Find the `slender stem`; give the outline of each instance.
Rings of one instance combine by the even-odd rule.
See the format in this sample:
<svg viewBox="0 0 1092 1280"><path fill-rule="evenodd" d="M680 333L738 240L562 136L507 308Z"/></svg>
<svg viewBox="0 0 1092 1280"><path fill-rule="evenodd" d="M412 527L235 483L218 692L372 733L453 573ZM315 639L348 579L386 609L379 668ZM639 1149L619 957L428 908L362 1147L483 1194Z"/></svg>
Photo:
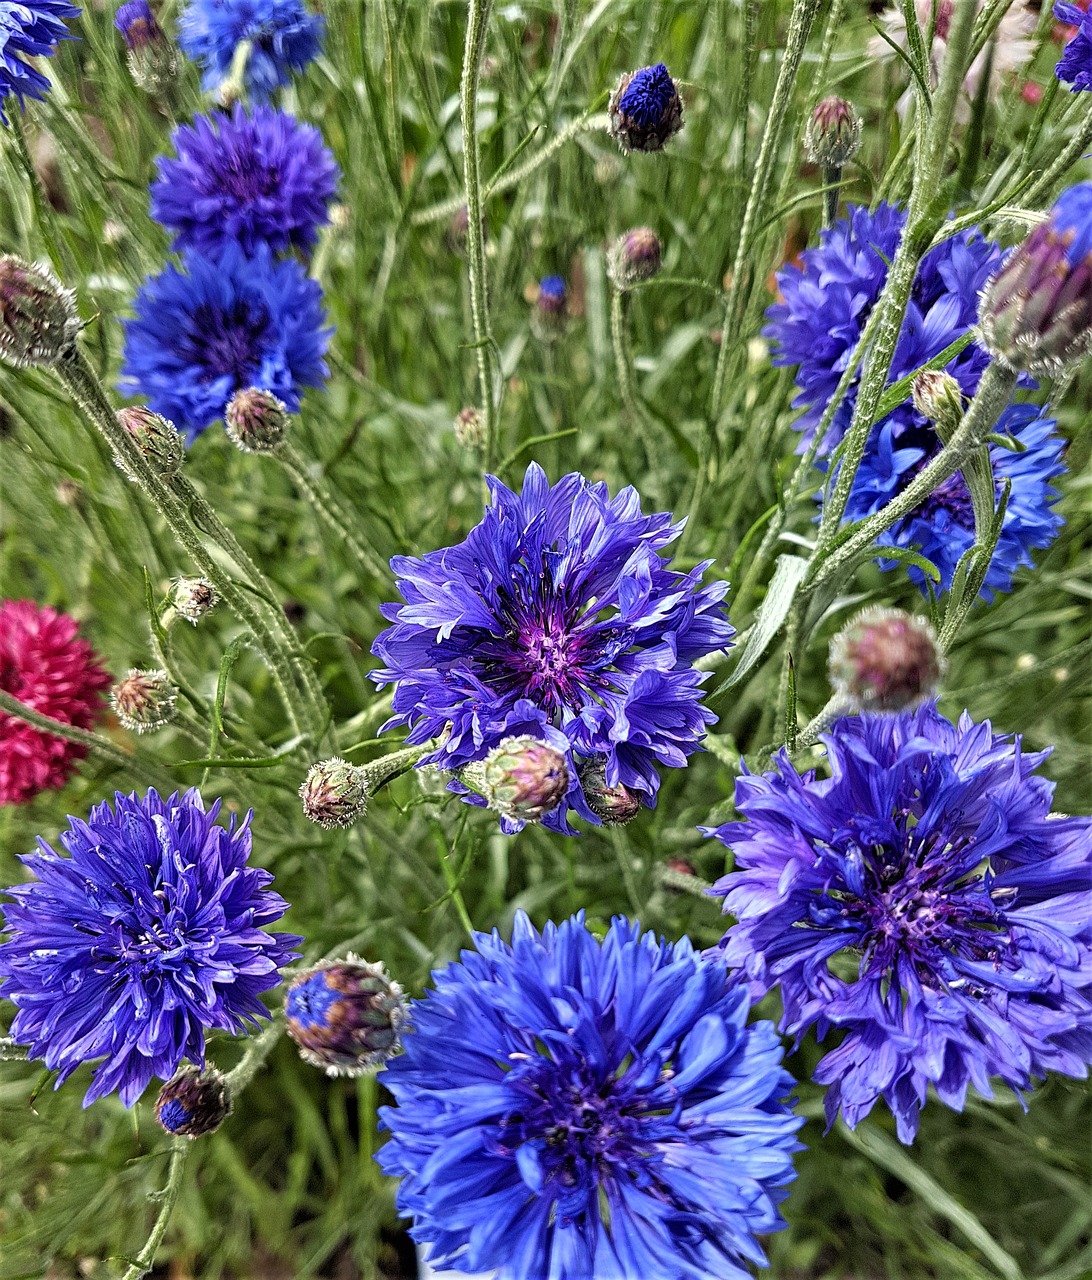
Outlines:
<svg viewBox="0 0 1092 1280"><path fill-rule="evenodd" d="M441 868L449 893L461 922L469 936L473 937L474 929L472 921L461 893L455 872L450 863L444 838L439 836L439 857Z"/></svg>
<svg viewBox="0 0 1092 1280"><path fill-rule="evenodd" d="M841 694L834 694L822 708L797 735L794 748L791 754L795 756L816 743L822 733L829 729L835 720L850 713L853 708L851 702Z"/></svg>
<svg viewBox="0 0 1092 1280"><path fill-rule="evenodd" d="M1092 101L1086 107L1086 118L1047 170L1022 193L1021 200L1025 206L1033 208L1040 204L1045 196L1051 193L1056 183L1086 151L1092 143Z"/></svg>
<svg viewBox="0 0 1092 1280"><path fill-rule="evenodd" d="M125 1271L124 1280L140 1280L153 1269L156 1254L164 1236L181 1190L185 1165L192 1141L186 1138L176 1138L172 1145L167 1185L161 1195L159 1212L148 1240L133 1264Z"/></svg>
<svg viewBox="0 0 1092 1280"><path fill-rule="evenodd" d="M627 340L625 313L625 298L622 290L614 289L611 303L611 321L612 343L619 389L623 403L642 439L648 471L651 471L655 446L655 427L637 393L634 383L632 359Z"/></svg>
<svg viewBox="0 0 1092 1280"><path fill-rule="evenodd" d="M476 350L485 439L484 459L487 471L493 469L497 449L497 407L494 395L495 346L489 323L487 280L486 276L477 123L477 96L491 0L468 0L468 15L461 89L461 114L464 161L464 185L468 218L466 248L474 342Z"/></svg>
<svg viewBox="0 0 1092 1280"><path fill-rule="evenodd" d="M303 457L289 444L283 444L276 454L319 517L346 545L361 567L382 583L388 576L388 567L362 537L354 515L346 508L325 477L313 475Z"/></svg>
<svg viewBox="0 0 1092 1280"><path fill-rule="evenodd" d="M801 587L812 589L831 579L843 565L850 563L890 526L916 508L936 487L962 467L966 461L983 443L1009 401L1017 376L993 361L984 373L976 395L953 438L922 470L904 490L876 513L857 524L827 559L815 558Z"/></svg>
<svg viewBox="0 0 1092 1280"><path fill-rule="evenodd" d="M26 137L23 111L14 106L9 115L10 128L22 166L27 174L35 216L44 239L54 270L63 274L68 266L53 207L50 203L40 175L31 157Z"/></svg>
<svg viewBox="0 0 1092 1280"><path fill-rule="evenodd" d="M106 738L45 715L0 688L0 710L44 732L85 747L89 753L127 770L146 784L168 792L173 789L172 779L167 773L130 755Z"/></svg>
<svg viewBox="0 0 1092 1280"><path fill-rule="evenodd" d="M286 1030L286 1025L283 1011L277 1011L270 1025L263 1030L261 1034L249 1042L241 1060L223 1079L230 1098L236 1097L247 1086L264 1063Z"/></svg>
<svg viewBox="0 0 1092 1280"><path fill-rule="evenodd" d="M437 744L433 741L404 748L377 759L362 767L367 777L368 783L367 790L369 796L373 795L378 789L402 774L412 767L423 757L435 749Z"/></svg>

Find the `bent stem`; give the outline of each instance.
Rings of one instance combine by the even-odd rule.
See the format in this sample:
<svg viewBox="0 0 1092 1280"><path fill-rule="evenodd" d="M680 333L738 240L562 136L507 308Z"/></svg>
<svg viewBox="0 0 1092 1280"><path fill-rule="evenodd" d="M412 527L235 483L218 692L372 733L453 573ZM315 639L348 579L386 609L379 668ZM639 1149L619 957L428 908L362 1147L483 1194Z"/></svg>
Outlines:
<svg viewBox="0 0 1092 1280"><path fill-rule="evenodd" d="M376 552L370 547L360 533L354 516L344 505L325 477L312 474L305 459L290 444L284 444L275 452L294 482L303 493L319 518L324 521L334 534L343 540L361 567L381 582L386 580L388 569Z"/></svg>
<svg viewBox="0 0 1092 1280"><path fill-rule="evenodd" d="M619 389L623 403L641 437L646 459L647 469L651 470L654 457L655 428L646 408L639 398L634 384L632 358L627 339L625 315L625 298L622 290L614 289L611 303L611 321L612 343Z"/></svg>
<svg viewBox="0 0 1092 1280"><path fill-rule="evenodd" d="M123 1280L140 1280L152 1270L155 1262L155 1256L166 1232L174 1208L180 1194L186 1160L191 1146L191 1140L187 1138L176 1138L172 1145L167 1185L160 1195L160 1209L151 1233L144 1247L134 1262L125 1272Z"/></svg>

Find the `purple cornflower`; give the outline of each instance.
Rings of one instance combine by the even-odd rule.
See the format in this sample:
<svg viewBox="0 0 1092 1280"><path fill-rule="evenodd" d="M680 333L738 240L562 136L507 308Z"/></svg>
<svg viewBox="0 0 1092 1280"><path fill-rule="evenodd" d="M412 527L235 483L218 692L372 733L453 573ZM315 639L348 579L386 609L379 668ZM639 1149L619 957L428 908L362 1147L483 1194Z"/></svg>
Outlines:
<svg viewBox="0 0 1092 1280"><path fill-rule="evenodd" d="M573 473L551 486L540 466L529 466L520 495L490 476L491 502L481 523L456 547L391 561L405 603L384 606L383 615L394 624L378 636L372 651L387 665L371 675L378 685L395 684L393 716L383 728L409 724L411 745L442 737L442 743L420 761L454 771L482 759L504 739L527 734L566 753L570 783L566 799L542 820L545 826L571 834L565 815L571 808L595 823L579 782L579 761L603 760L607 786L626 786L651 807L659 787L659 766L683 767L716 717L700 703L704 675L692 669L695 658L728 646L734 633L721 604L729 587L723 581L700 587L708 560L684 574L672 571L661 552L680 532L668 514L642 515L638 493L628 487L611 500L606 486ZM522 823L504 821L505 830L518 830Z"/></svg>
<svg viewBox="0 0 1092 1280"><path fill-rule="evenodd" d="M623 74L609 101L609 131L624 152L661 150L669 139L682 128L682 103L675 84L663 62Z"/></svg>
<svg viewBox="0 0 1092 1280"><path fill-rule="evenodd" d="M404 1051L378 1077L398 1103L379 1112L392 1137L376 1157L386 1173L403 1178L396 1203L437 1266L473 1272L498 1268L498 1280L614 1280L671 1276L680 1280L742 1280L746 1263L765 1263L756 1237L785 1226L777 1206L786 1194L800 1122L782 1101L794 1084L781 1067L782 1048L769 1022L747 1025L748 999L742 987L730 988L723 963L698 957L687 940L671 944L617 917L601 942L587 929L582 914L540 933L517 911L510 947L498 935L474 934L475 949L433 975L434 989L412 1004Z"/></svg>
<svg viewBox="0 0 1092 1280"><path fill-rule="evenodd" d="M64 19L78 17L81 9L63 0L0 0L0 123L8 124L3 101L10 96L17 97L21 108L27 98L42 99L51 82L27 59L39 56L52 56L60 40L76 38L67 30Z"/></svg>
<svg viewBox="0 0 1092 1280"><path fill-rule="evenodd" d="M1055 68L1055 73L1059 81L1068 85L1071 92L1092 91L1092 10L1087 10L1075 4L1057 0L1053 9L1053 16L1059 21L1076 28L1076 32L1067 43L1062 56Z"/></svg>
<svg viewBox="0 0 1092 1280"><path fill-rule="evenodd" d="M781 1030L800 1039L813 1026L822 1041L833 1029L841 1042L819 1062L814 1079L825 1086L828 1122L839 1114L854 1127L882 1097L894 1112L901 1141L913 1141L930 1083L943 1103L961 1111L969 1087L989 1099L994 1076L1018 1092L1051 1071L1083 1078L1092 1059L1092 822L1050 814L1053 785L1033 773L1047 753L1031 753L964 714L955 727L929 702L916 711L843 718L824 737L833 776L799 775L783 752L774 771L737 780L735 805L747 820L705 830L733 849L736 868L711 890L737 918L718 949L730 967L740 967L756 998L777 987L783 1004Z"/></svg>
<svg viewBox="0 0 1092 1280"><path fill-rule="evenodd" d="M337 187L338 169L318 130L283 112L259 106L249 115L238 102L230 115L220 112L177 128L171 138L179 158L162 156L157 159L158 178L150 188L152 217L175 232L174 250L192 249L212 257L229 242L236 242L248 256L263 242L275 253L292 248L310 251Z"/></svg>
<svg viewBox="0 0 1092 1280"><path fill-rule="evenodd" d="M118 8L114 20L114 26L122 35L128 50L133 51L158 42L164 38L162 30L147 0L129 0Z"/></svg>
<svg viewBox="0 0 1092 1280"><path fill-rule="evenodd" d="M292 72L302 71L321 51L326 18L309 12L302 0L189 0L179 18L179 41L186 55L200 64L203 71L202 88L214 91L229 74L238 44L247 39L251 44L244 75L246 91L255 102L266 102L277 88L289 84Z"/></svg>
<svg viewBox="0 0 1092 1280"><path fill-rule="evenodd" d="M321 286L307 278L296 260L274 261L268 247L260 244L249 259L233 241L214 259L189 252L184 259L184 271L170 264L158 275L147 280L134 301L135 318L126 321L121 386L126 393L141 395L155 412L175 423L192 440L222 415L236 391L254 387L273 393L292 414L299 409L302 389L321 384L329 373L323 358L332 330L324 326Z"/></svg>
<svg viewBox="0 0 1092 1280"><path fill-rule="evenodd" d="M113 808L107 801L93 808L86 823L72 816L60 839L68 858L39 839L39 852L21 858L38 880L5 890L15 901L2 908L9 936L0 946L0 992L18 1007L10 1035L58 1073L58 1088L82 1063L101 1059L83 1105L116 1089L130 1107L153 1078L170 1079L184 1059L203 1066L206 1030L219 1029L236 1035L267 1015L258 995L280 983L279 969L295 958L296 936L262 931L284 914L288 904L268 888L272 875L246 864L251 850L250 813L240 825L218 826L219 801L207 812L198 791L192 790L163 799L152 789L144 796L116 794Z"/></svg>

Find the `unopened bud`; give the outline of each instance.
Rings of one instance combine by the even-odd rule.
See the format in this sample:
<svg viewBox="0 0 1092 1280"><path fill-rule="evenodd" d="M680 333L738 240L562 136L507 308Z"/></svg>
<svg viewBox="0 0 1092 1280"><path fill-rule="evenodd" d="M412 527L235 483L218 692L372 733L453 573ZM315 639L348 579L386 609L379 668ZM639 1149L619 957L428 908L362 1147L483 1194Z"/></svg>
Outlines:
<svg viewBox="0 0 1092 1280"><path fill-rule="evenodd" d="M163 30L146 0L130 0L118 8L114 24L123 37L127 48L127 60L134 83L152 96L162 94L176 79L178 68L178 54L174 44Z"/></svg>
<svg viewBox="0 0 1092 1280"><path fill-rule="evenodd" d="M484 422L478 409L474 407L466 407L461 410L456 417L454 425L454 430L456 438L461 445L470 448L479 448L484 444L485 436Z"/></svg>
<svg viewBox="0 0 1092 1280"><path fill-rule="evenodd" d="M1037 376L1052 376L1092 351L1092 181L1073 185L1058 199L1046 221L1035 228L1022 245L1015 249L998 273L985 286L979 304L980 340L989 353L1013 371L1025 371Z"/></svg>
<svg viewBox="0 0 1092 1280"><path fill-rule="evenodd" d="M118 410L117 418L122 427L135 443L145 459L156 473L163 478L169 478L177 474L183 463L185 452L183 437L174 424L145 407L131 407ZM118 459L118 465L131 478L136 478L123 460Z"/></svg>
<svg viewBox="0 0 1092 1280"><path fill-rule="evenodd" d="M348 828L366 813L369 792L365 770L336 757L312 765L299 791L305 816L325 829Z"/></svg>
<svg viewBox="0 0 1092 1280"><path fill-rule="evenodd" d="M110 701L118 719L124 728L139 734L156 730L168 724L176 715L178 690L165 670L157 669L148 670L130 669L124 678L111 688Z"/></svg>
<svg viewBox="0 0 1092 1280"><path fill-rule="evenodd" d="M934 630L926 620L895 609L874 605L854 617L831 643L829 667L830 680L836 692L856 709L890 712L911 708L933 695L946 667Z"/></svg>
<svg viewBox="0 0 1092 1280"><path fill-rule="evenodd" d="M231 1111L231 1100L224 1076L214 1068L198 1069L192 1066L185 1066L160 1089L154 1108L156 1119L168 1133L193 1139L216 1131Z"/></svg>
<svg viewBox="0 0 1092 1280"><path fill-rule="evenodd" d="M521 735L505 739L485 757L482 768L482 790L488 805L503 817L515 822L535 822L546 816L560 804L569 789L569 774L565 755L545 742L528 735Z"/></svg>
<svg viewBox="0 0 1092 1280"><path fill-rule="evenodd" d="M64 287L48 267L29 263L11 254L0 257L0 358L17 367L55 364L72 350L80 325L74 293Z"/></svg>
<svg viewBox="0 0 1092 1280"><path fill-rule="evenodd" d="M922 371L912 382L912 403L917 412L937 426L939 434L946 440L956 430L963 416L964 400L961 386L951 374L941 370Z"/></svg>
<svg viewBox="0 0 1092 1280"><path fill-rule="evenodd" d="M538 286L531 315L531 330L540 341L548 343L557 340L564 332L566 321L567 288L563 277L556 275L549 275L542 278Z"/></svg>
<svg viewBox="0 0 1092 1280"><path fill-rule="evenodd" d="M172 583L170 601L179 616L194 625L215 608L220 599L219 593L210 581L203 577L180 577Z"/></svg>
<svg viewBox="0 0 1092 1280"><path fill-rule="evenodd" d="M77 482L69 478L64 478L56 485L55 494L58 503L65 507L72 508L78 508L82 505L85 495L83 487Z"/></svg>
<svg viewBox="0 0 1092 1280"><path fill-rule="evenodd" d="M652 152L661 150L669 139L681 129L683 123L682 102L674 82L664 64L660 63L623 74L609 101L609 131L624 153L635 151Z"/></svg>
<svg viewBox="0 0 1092 1280"><path fill-rule="evenodd" d="M275 452L287 436L290 420L285 404L270 392L253 387L237 391L230 400L225 411L225 430L232 442L243 452L263 454Z"/></svg>
<svg viewBox="0 0 1092 1280"><path fill-rule="evenodd" d="M596 757L581 766L579 773L581 785L589 808L605 826L618 826L627 824L637 816L641 807L639 795L622 784L608 785L606 778L606 757Z"/></svg>
<svg viewBox="0 0 1092 1280"><path fill-rule="evenodd" d="M853 105L844 99L836 96L830 96L819 102L808 119L804 136L804 150L808 160L827 168L841 169L860 149L862 130L862 118Z"/></svg>
<svg viewBox="0 0 1092 1280"><path fill-rule="evenodd" d="M624 290L652 278L660 271L662 263L662 247L659 237L650 227L638 227L628 231L614 241L607 254L607 273L617 289Z"/></svg>
<svg viewBox="0 0 1092 1280"><path fill-rule="evenodd" d="M351 954L342 960L324 961L290 981L285 998L286 1027L299 1049L301 1058L332 1076L356 1076L376 1068L400 1049L400 1033L407 1011L400 986L387 976L381 963L369 963Z"/></svg>

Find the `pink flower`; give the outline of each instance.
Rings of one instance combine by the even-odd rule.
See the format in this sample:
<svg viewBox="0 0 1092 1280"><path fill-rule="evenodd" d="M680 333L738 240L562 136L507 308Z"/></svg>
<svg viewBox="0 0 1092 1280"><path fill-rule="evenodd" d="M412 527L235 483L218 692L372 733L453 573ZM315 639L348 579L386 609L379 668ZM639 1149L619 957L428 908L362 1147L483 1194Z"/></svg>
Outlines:
<svg viewBox="0 0 1092 1280"><path fill-rule="evenodd" d="M27 600L0 600L0 688L46 716L88 730L102 717L104 707L100 694L112 681L91 645L80 636L73 618ZM42 791L63 786L86 753L85 748L32 727L0 710L0 805L26 803Z"/></svg>

